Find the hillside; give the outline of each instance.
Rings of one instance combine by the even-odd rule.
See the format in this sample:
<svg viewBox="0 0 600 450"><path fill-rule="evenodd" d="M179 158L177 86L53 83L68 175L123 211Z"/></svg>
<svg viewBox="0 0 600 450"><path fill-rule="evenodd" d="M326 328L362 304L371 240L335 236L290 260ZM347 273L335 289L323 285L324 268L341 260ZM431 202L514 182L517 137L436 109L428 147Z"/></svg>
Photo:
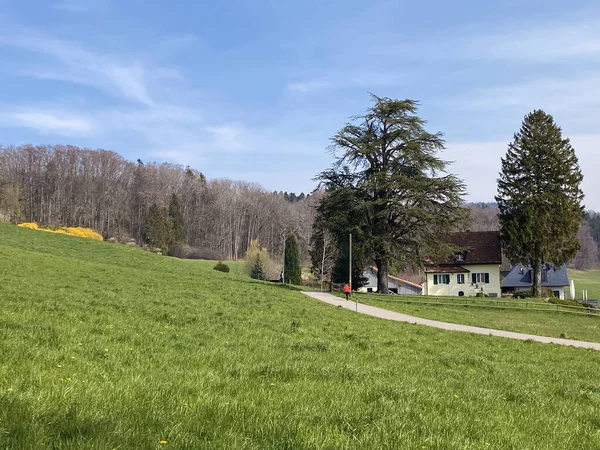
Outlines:
<svg viewBox="0 0 600 450"><path fill-rule="evenodd" d="M234 270L228 274L213 271L214 262L176 260L112 244L0 225L0 448L111 449L196 448L358 448L529 449L600 448L600 390L596 379L600 369L600 352L448 332L361 316L325 305L282 287L251 281Z"/></svg>

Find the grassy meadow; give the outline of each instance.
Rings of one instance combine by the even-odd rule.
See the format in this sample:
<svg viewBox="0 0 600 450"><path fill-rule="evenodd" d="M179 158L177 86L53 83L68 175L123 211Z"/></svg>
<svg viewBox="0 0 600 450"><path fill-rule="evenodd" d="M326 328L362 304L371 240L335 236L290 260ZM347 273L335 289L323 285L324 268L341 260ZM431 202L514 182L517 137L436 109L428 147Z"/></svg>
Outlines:
<svg viewBox="0 0 600 450"><path fill-rule="evenodd" d="M458 306L466 302L465 298L428 297L418 296L410 297L411 303L404 302L408 297L381 296L376 294L353 294L363 303L420 317L449 322L545 336L600 342L600 314L593 317L563 313L484 308ZM589 299L600 298L600 270L582 271L569 270L569 276L574 279L577 290L589 289ZM528 308L555 308L573 311L573 309L549 304L541 299L527 299ZM506 306L525 307L525 300L499 299ZM468 303L495 305L495 299L479 299L469 298ZM449 305L429 305L425 302L434 302L445 303ZM568 291L565 298L570 298Z"/></svg>
<svg viewBox="0 0 600 450"><path fill-rule="evenodd" d="M553 337L558 337L596 342L600 342L600 315L590 316L563 313L489 308L479 308L475 306L458 306L464 303L466 299L446 300L439 298L415 297L410 298L413 303L403 303L405 299L373 294L357 294L360 302L374 306L420 317L448 322ZM422 303L429 301L443 302L445 305L433 305ZM493 303L491 299L475 301L476 304ZM529 300L529 308L535 307L536 300ZM518 307L525 307L523 301L513 303ZM543 303L542 307L552 307L557 306ZM468 299L470 303L475 299ZM506 304L509 308L511 303Z"/></svg>
<svg viewBox="0 0 600 450"><path fill-rule="evenodd" d="M214 262L176 260L112 244L0 225L0 449L337 449L587 449L600 448L600 390L598 383L600 352L450 332L367 317L311 300L296 291L247 279L234 268L229 274L213 271Z"/></svg>
<svg viewBox="0 0 600 450"><path fill-rule="evenodd" d="M582 290L588 290L588 295L589 299L600 300L600 270L579 271L575 270L570 270L568 271L570 279L574 280L577 300L582 298Z"/></svg>

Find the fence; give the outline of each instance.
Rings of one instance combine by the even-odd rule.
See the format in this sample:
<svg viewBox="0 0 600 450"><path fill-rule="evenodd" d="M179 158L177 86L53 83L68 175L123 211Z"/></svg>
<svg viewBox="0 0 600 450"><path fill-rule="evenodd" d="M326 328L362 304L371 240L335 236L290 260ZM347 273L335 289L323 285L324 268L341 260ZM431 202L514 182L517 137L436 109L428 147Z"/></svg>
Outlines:
<svg viewBox="0 0 600 450"><path fill-rule="evenodd" d="M533 300L529 301L508 300L473 297L461 297L457 299L442 299L435 301L430 301L431 297L426 297L422 299L411 297L394 296L393 298L377 298L377 301L383 302L437 306L464 307L469 307L524 311L553 312L600 317L600 309L591 307L565 305Z"/></svg>

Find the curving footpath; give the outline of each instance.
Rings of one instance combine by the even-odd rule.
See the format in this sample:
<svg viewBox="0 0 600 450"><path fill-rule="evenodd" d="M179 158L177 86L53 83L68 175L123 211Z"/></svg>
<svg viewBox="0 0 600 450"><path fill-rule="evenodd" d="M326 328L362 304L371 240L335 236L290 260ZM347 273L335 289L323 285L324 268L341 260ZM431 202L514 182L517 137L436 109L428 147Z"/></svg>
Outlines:
<svg viewBox="0 0 600 450"><path fill-rule="evenodd" d="M332 305L342 307L363 314L388 320L418 324L445 330L467 332L476 334L489 335L513 339L534 341L542 343L551 343L560 345L600 350L600 343L573 340L541 336L465 325L444 322L421 318L363 304L344 300L325 292L304 292L302 293L313 298Z"/></svg>

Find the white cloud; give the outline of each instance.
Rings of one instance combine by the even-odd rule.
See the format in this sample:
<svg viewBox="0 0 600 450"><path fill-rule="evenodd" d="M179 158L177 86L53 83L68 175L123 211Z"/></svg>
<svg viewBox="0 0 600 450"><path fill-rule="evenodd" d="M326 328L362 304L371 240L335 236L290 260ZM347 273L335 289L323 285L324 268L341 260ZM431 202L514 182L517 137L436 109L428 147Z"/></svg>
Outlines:
<svg viewBox="0 0 600 450"><path fill-rule="evenodd" d="M480 59L518 60L526 62L556 61L563 58L581 58L600 55L600 20L584 18L573 20L564 19L559 23L549 23L534 25L519 24L519 28L499 32L485 33L475 37L471 36L469 40L463 42L462 50L465 56Z"/></svg>
<svg viewBox="0 0 600 450"><path fill-rule="evenodd" d="M91 133L94 129L94 123L89 119L82 117L81 114L75 113L56 111L45 111L42 109L32 108L8 112L0 112L0 123L4 126L29 128L43 134L72 135L85 135Z"/></svg>
<svg viewBox="0 0 600 450"><path fill-rule="evenodd" d="M70 12L78 13L79 12L87 12L91 10L90 5L88 1L66 0L57 2L52 5L53 8Z"/></svg>
<svg viewBox="0 0 600 450"><path fill-rule="evenodd" d="M285 87L291 91L305 93L312 92L339 87L332 83L327 81L313 80L307 81L290 83Z"/></svg>
<svg viewBox="0 0 600 450"><path fill-rule="evenodd" d="M586 77L579 77L547 79L541 79L519 83L479 88L460 98L451 99L451 103L462 108L489 111L497 110L505 108L515 108L529 110L535 108L545 109L556 112L570 111L600 105L600 76L593 75Z"/></svg>
<svg viewBox="0 0 600 450"><path fill-rule="evenodd" d="M25 71L20 69L20 73L34 77L60 80L92 86L123 98L137 102L151 107L155 102L149 92L150 79L154 76L163 76L172 77L175 71L157 67L147 67L140 61L126 61L124 57L120 57L91 52L70 41L66 41L32 33L11 34L0 35L0 44L30 51L52 58L57 65L47 68L48 63L44 63L44 69L38 70L30 68L36 63L30 63Z"/></svg>

